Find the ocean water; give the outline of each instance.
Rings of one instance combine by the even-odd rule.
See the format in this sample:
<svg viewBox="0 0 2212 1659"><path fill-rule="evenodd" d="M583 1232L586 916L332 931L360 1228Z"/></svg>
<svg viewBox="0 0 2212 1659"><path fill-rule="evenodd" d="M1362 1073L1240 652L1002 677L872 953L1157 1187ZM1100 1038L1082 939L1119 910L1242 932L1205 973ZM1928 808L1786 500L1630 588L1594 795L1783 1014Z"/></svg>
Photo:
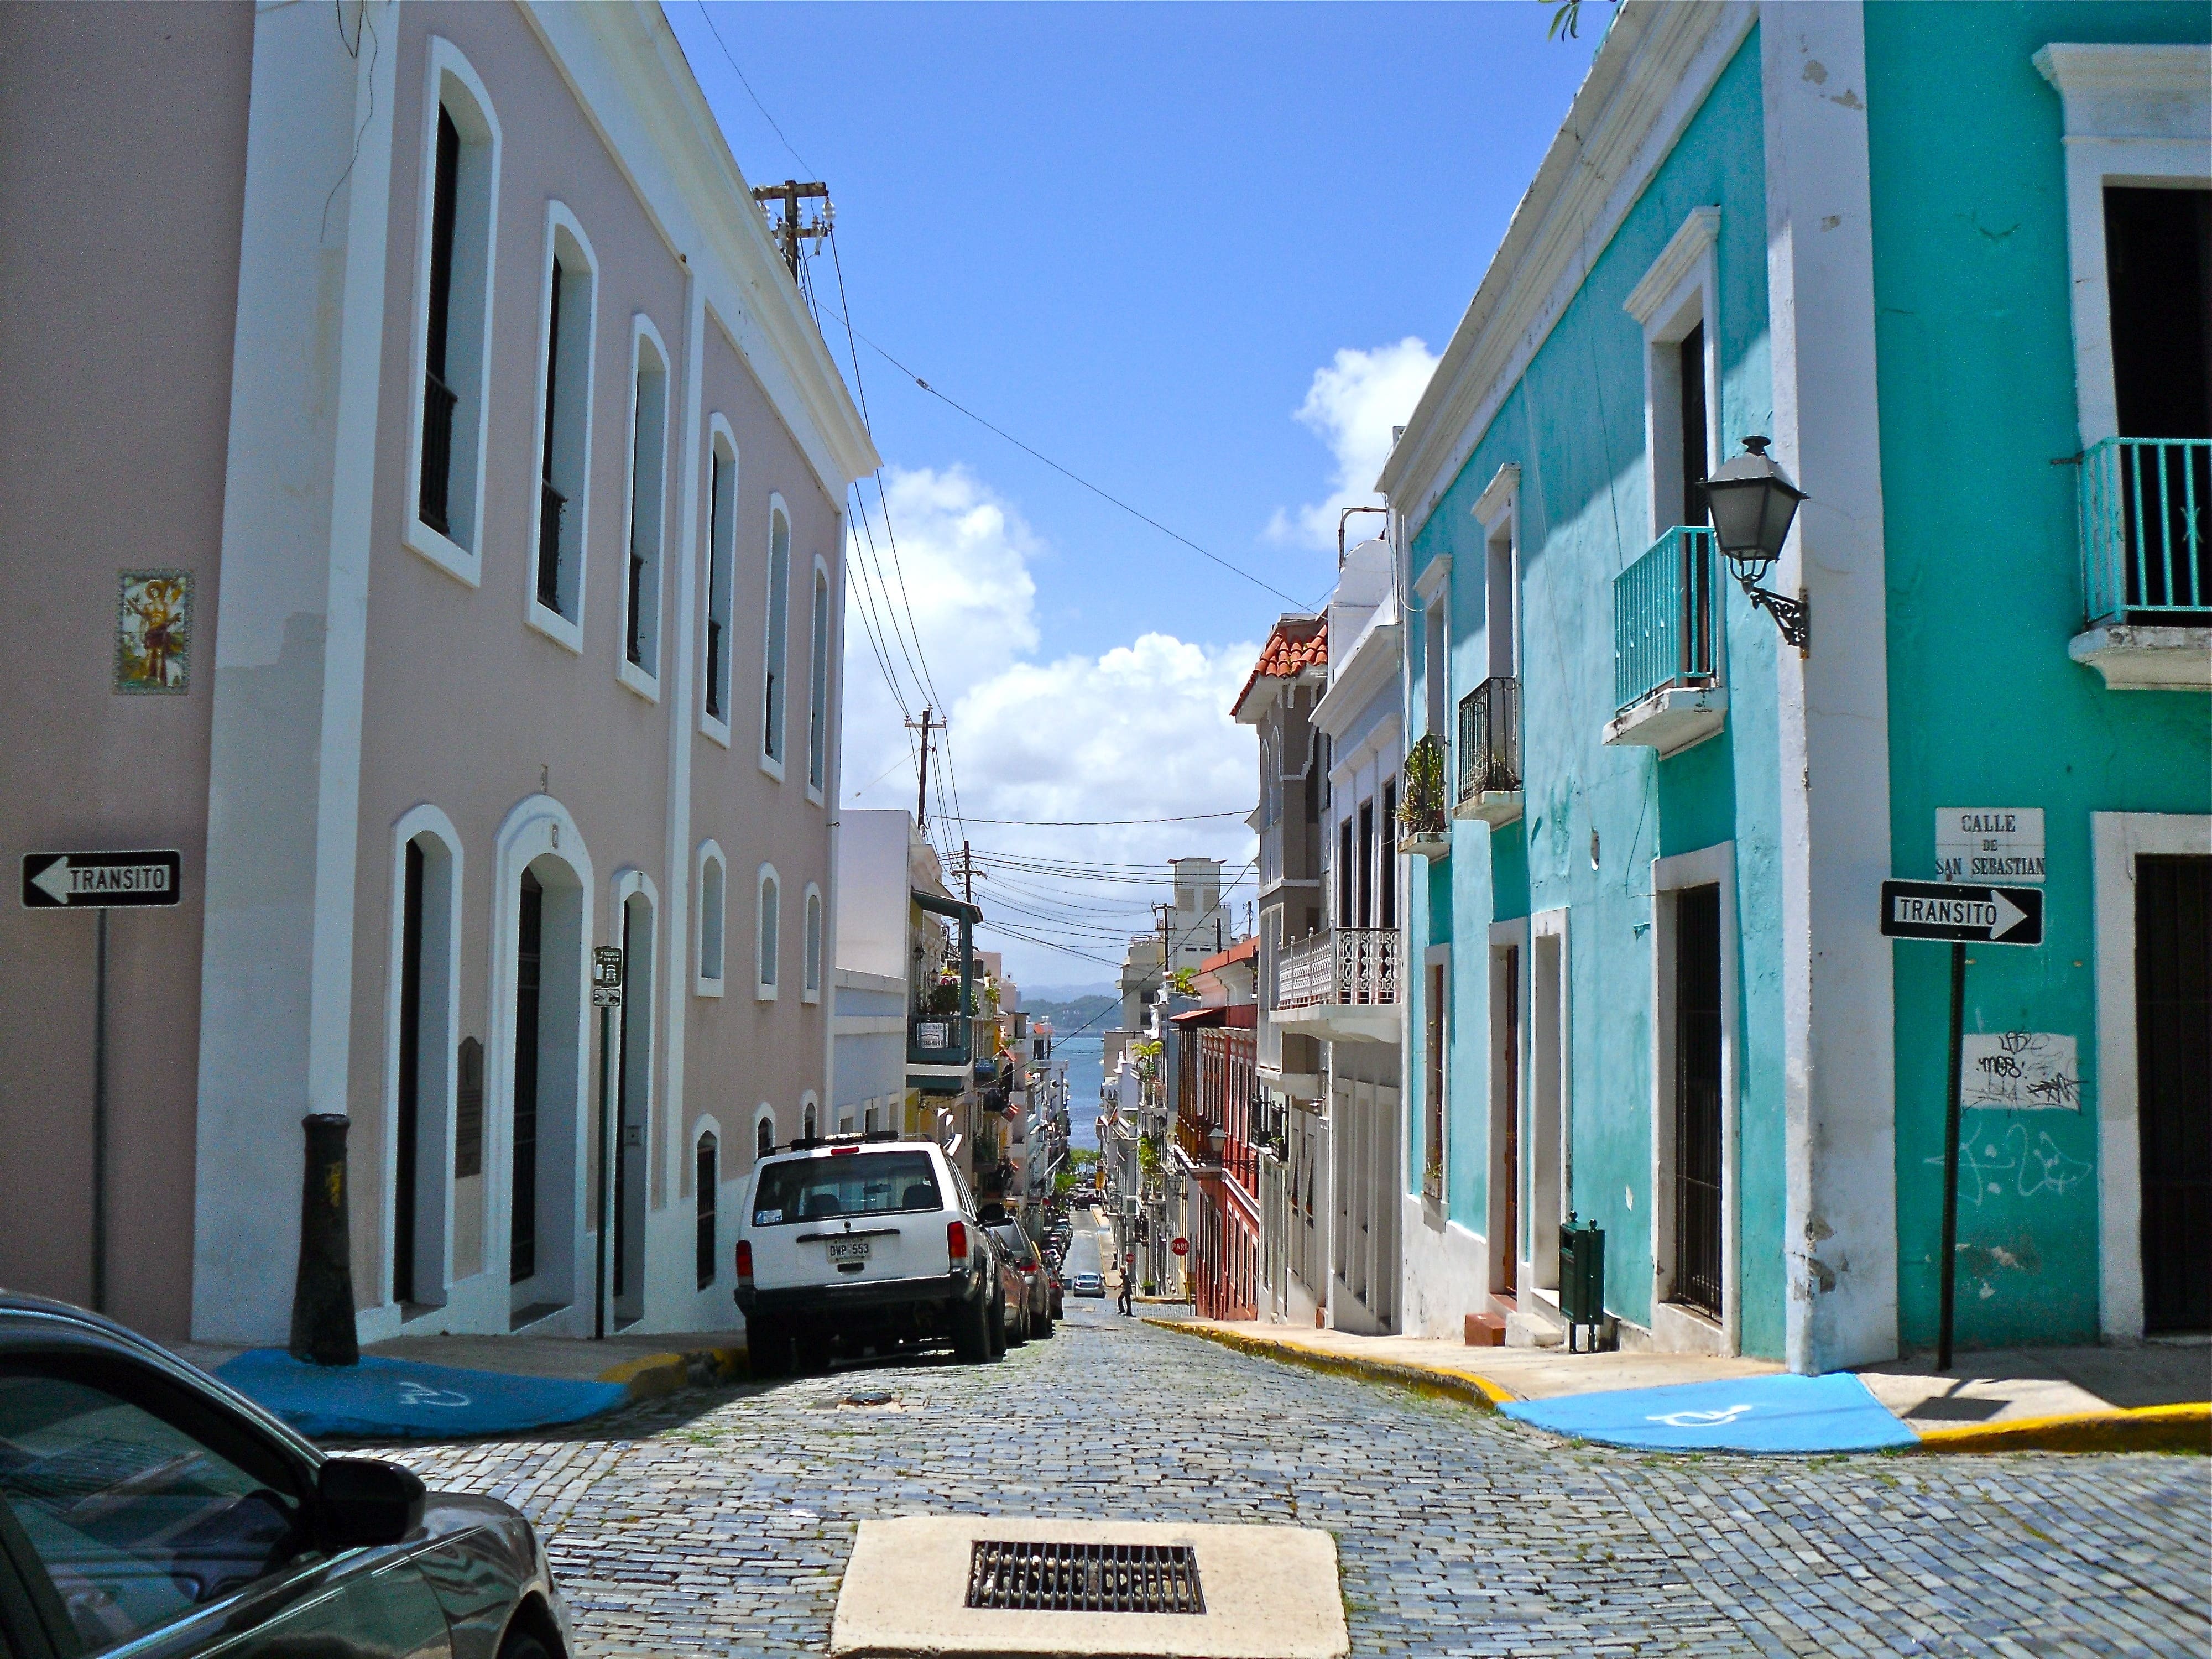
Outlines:
<svg viewBox="0 0 2212 1659"><path fill-rule="evenodd" d="M1096 1122L1103 1073L1103 1032L1096 1027L1060 1041L1056 1047L1056 1057L1067 1060L1071 1125L1070 1139L1071 1147L1097 1148Z"/></svg>

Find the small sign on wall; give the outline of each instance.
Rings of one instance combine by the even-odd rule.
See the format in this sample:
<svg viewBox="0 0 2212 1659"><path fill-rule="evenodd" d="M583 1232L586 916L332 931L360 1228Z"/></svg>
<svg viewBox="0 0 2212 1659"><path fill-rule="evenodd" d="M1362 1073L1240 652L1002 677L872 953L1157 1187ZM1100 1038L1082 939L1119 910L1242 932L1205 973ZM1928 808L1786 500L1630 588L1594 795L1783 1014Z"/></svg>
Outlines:
<svg viewBox="0 0 2212 1659"><path fill-rule="evenodd" d="M1962 1108L2081 1110L2083 1096L2076 1039L2072 1035L2020 1031L1990 1034L1971 1033L1962 1035Z"/></svg>
<svg viewBox="0 0 2212 1659"><path fill-rule="evenodd" d="M113 680L114 691L129 694L183 694L188 690L191 640L191 572L175 569L125 570L119 573Z"/></svg>
<svg viewBox="0 0 2212 1659"><path fill-rule="evenodd" d="M2045 813L2041 808L1937 808L1935 816L1936 862L1941 880L1952 883L2043 883L2045 878Z"/></svg>

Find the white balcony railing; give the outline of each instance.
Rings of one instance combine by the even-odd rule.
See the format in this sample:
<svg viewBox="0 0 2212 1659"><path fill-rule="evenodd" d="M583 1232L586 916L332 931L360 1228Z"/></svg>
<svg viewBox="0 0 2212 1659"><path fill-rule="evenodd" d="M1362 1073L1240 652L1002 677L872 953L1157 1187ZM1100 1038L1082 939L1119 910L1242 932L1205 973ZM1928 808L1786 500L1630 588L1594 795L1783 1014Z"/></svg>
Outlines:
<svg viewBox="0 0 2212 1659"><path fill-rule="evenodd" d="M1274 1006L1280 1009L1335 1006L1389 1006L1399 1002L1399 935L1395 928L1336 927L1286 945L1279 960Z"/></svg>

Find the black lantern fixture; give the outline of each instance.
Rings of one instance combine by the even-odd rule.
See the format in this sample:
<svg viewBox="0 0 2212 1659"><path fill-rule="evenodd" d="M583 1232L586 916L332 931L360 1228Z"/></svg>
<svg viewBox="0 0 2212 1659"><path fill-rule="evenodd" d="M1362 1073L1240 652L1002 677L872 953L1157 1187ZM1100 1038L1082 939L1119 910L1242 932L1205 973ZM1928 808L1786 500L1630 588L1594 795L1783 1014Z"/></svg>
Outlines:
<svg viewBox="0 0 2212 1659"><path fill-rule="evenodd" d="M1733 458L1703 483L1717 544L1750 601L1771 615L1784 639L1805 655L1809 646L1809 609L1802 598L1792 600L1756 585L1778 557L1799 503L1808 498L1765 453L1770 440L1761 434L1744 437L1745 453Z"/></svg>

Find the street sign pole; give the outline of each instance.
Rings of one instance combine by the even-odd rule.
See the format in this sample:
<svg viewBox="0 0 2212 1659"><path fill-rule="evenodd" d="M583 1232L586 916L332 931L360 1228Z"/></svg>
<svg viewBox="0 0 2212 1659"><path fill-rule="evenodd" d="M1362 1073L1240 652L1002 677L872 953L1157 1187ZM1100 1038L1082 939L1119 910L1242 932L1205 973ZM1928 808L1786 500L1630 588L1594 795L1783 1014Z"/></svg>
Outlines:
<svg viewBox="0 0 2212 1659"><path fill-rule="evenodd" d="M95 912L89 1240L90 1301L94 1311L107 1312L109 1089L107 986L111 908L172 908L180 902L182 854L177 848L136 851L32 852L21 855L20 900L27 909L90 909Z"/></svg>
<svg viewBox="0 0 2212 1659"><path fill-rule="evenodd" d="M605 1334L612 1164L615 1157L611 1088L613 1012L623 1003L623 953L619 947L602 946L593 951L592 1000L599 1012L599 1161L597 1202L598 1219L594 1305L594 1340L604 1340Z"/></svg>
<svg viewBox="0 0 2212 1659"><path fill-rule="evenodd" d="M108 1133L107 1116L107 968L109 947L109 910L103 906L96 913L91 1200L91 1301L94 1311L106 1313L106 1171Z"/></svg>
<svg viewBox="0 0 2212 1659"><path fill-rule="evenodd" d="M1955 1297L1958 1180L1961 1117L1964 994L1966 945L1962 942L1953 943L1951 960L1946 1120L1944 1154L1945 1186L1942 1231L1942 1273L1940 1292L1938 1371L1948 1371L1952 1363Z"/></svg>

